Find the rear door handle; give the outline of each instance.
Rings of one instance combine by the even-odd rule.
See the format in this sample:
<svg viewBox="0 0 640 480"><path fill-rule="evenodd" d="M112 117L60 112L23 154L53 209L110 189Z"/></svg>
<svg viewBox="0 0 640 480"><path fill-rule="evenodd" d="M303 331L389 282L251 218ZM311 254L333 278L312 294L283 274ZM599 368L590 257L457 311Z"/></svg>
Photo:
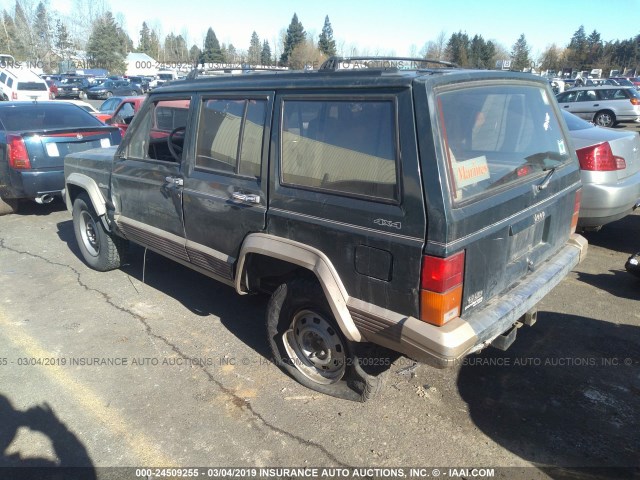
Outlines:
<svg viewBox="0 0 640 480"><path fill-rule="evenodd" d="M251 194L244 194L240 192L233 192L231 197L235 200L240 201L246 203L259 204L260 202L260 197L259 195Z"/></svg>

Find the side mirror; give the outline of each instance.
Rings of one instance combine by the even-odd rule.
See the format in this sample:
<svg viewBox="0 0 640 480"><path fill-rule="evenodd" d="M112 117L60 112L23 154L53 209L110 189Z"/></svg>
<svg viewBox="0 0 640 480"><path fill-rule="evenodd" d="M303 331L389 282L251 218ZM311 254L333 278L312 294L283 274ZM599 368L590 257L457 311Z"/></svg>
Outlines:
<svg viewBox="0 0 640 480"><path fill-rule="evenodd" d="M108 125L114 124L113 123L113 117L111 117L107 119L103 122Z"/></svg>

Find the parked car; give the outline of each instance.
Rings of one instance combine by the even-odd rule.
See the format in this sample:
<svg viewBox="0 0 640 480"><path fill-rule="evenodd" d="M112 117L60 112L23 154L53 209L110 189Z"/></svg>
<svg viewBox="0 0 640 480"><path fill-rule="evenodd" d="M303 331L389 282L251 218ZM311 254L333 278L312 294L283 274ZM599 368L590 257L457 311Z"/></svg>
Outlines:
<svg viewBox="0 0 640 480"><path fill-rule="evenodd" d="M122 96L141 95L142 93L141 89L136 85L124 80L107 80L99 85L89 88L87 91L88 98L95 99L104 99L109 98L115 95Z"/></svg>
<svg viewBox="0 0 640 480"><path fill-rule="evenodd" d="M561 108L582 118L603 127L611 127L621 122L640 122L640 94L635 88L631 87L599 86L601 87L577 87L559 94L556 97Z"/></svg>
<svg viewBox="0 0 640 480"><path fill-rule="evenodd" d="M141 76L128 76L127 79L130 83L137 85L140 89L142 93L147 93L150 89L149 82L145 77Z"/></svg>
<svg viewBox="0 0 640 480"><path fill-rule="evenodd" d="M622 77L610 77L608 80L612 82L614 85L635 87L635 86L629 79Z"/></svg>
<svg viewBox="0 0 640 480"><path fill-rule="evenodd" d="M640 77L629 77L628 80L638 89L640 89Z"/></svg>
<svg viewBox="0 0 640 480"><path fill-rule="evenodd" d="M100 272L120 267L128 241L136 242L230 286L240 294L265 293L272 295L267 308L267 336L276 364L304 385L322 393L353 400L367 400L380 389L380 370L389 364L379 345L439 367L453 367L465 356L491 345L505 350L514 341L519 326L535 323L536 304L576 266L588 249L584 238L574 233L580 207L580 169L557 104L546 79L517 72L463 70L441 62L441 68L395 70L386 58L377 62L386 68L363 69L376 62L332 58L317 71L197 78L171 83L149 93L117 151L89 151L65 157L66 200L81 254L88 265ZM354 64L362 68L338 71L342 66Z"/></svg>
<svg viewBox="0 0 640 480"><path fill-rule="evenodd" d="M123 136L126 132L135 115L138 111L146 98L146 96L134 96L130 97L124 97L121 102L113 113L109 118L105 120L106 123L119 128Z"/></svg>
<svg viewBox="0 0 640 480"><path fill-rule="evenodd" d="M105 125L93 116L77 106L61 101L45 101L41 102L0 102L0 150L3 154L0 158L0 213L4 214L16 211L21 199L29 199L41 203L48 203L61 194L64 187L63 160L67 154L97 147L106 148L120 143L121 137L119 129Z"/></svg>
<svg viewBox="0 0 640 480"><path fill-rule="evenodd" d="M102 113L98 110L92 105L84 101L80 100L63 100L64 102L73 104L78 106L103 122L111 117L111 115Z"/></svg>
<svg viewBox="0 0 640 480"><path fill-rule="evenodd" d="M47 83L35 73L29 70L8 68L0 68L0 87L4 99L14 101L50 100L50 92Z"/></svg>
<svg viewBox="0 0 640 480"><path fill-rule="evenodd" d="M105 120L111 117L113 113L120 104L126 97L116 96L107 99L97 108L100 113L105 115Z"/></svg>
<svg viewBox="0 0 640 480"><path fill-rule="evenodd" d="M57 97L60 98L65 98L86 99L88 94L87 93L88 89L93 87L92 86L88 78L84 77L65 77L57 83L58 90Z"/></svg>
<svg viewBox="0 0 640 480"><path fill-rule="evenodd" d="M569 134L576 149L581 171L581 178L583 187L578 226L587 229L597 229L606 224L624 217L640 205L640 136L634 132L601 128L585 121L563 110L563 115L569 130Z"/></svg>

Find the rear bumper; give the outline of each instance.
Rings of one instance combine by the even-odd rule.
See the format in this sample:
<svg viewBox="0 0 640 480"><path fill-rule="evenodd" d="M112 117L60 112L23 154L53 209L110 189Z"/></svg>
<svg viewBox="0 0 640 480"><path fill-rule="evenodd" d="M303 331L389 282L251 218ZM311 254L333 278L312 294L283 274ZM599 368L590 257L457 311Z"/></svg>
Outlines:
<svg viewBox="0 0 640 480"><path fill-rule="evenodd" d="M493 298L467 319L457 318L440 327L431 325L412 317L404 317L362 302L350 300L348 305L355 323L362 335L369 341L393 349L419 361L441 368L452 367L464 356L487 346L498 336L510 329L524 314L533 309L542 298L565 278L568 273L586 256L587 242L583 237L574 234L568 243L558 253L541 265L515 287L501 295Z"/></svg>
<svg viewBox="0 0 640 480"><path fill-rule="evenodd" d="M640 171L614 184L603 184L583 183L583 190L578 225L584 227L592 227L601 226L624 217L630 213L640 198Z"/></svg>
<svg viewBox="0 0 640 480"><path fill-rule="evenodd" d="M64 187L64 172L62 168L58 170L53 170L39 171L35 170L15 171L11 171L10 178L10 184L5 186L3 195L9 198L21 198L34 199L45 194L56 195L60 195Z"/></svg>

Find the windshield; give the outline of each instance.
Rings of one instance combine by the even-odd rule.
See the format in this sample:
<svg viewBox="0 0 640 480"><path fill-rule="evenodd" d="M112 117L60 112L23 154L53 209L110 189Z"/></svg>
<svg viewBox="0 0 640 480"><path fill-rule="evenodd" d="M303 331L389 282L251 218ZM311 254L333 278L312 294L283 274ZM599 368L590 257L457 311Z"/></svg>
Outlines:
<svg viewBox="0 0 640 480"><path fill-rule="evenodd" d="M535 85L516 86L504 85L466 87L460 86L449 88L436 96L444 142L444 147L449 165L450 184L454 201L461 201L513 182L518 182L532 175L538 175L570 160L563 130L559 123L552 105L554 101L543 87Z"/></svg>

